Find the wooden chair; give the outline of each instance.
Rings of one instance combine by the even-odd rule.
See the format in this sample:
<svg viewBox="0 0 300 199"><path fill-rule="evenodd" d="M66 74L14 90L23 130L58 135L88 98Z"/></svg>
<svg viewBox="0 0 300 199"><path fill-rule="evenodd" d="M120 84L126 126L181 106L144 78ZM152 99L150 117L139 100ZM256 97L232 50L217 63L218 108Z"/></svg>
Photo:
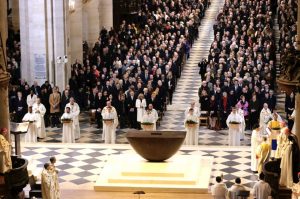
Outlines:
<svg viewBox="0 0 300 199"><path fill-rule="evenodd" d="M91 124L97 123L96 122L96 109L92 109L89 111L90 121L89 119L90 123Z"/></svg>
<svg viewBox="0 0 300 199"><path fill-rule="evenodd" d="M208 112L206 111L202 111L200 112L199 121L199 126L208 126Z"/></svg>

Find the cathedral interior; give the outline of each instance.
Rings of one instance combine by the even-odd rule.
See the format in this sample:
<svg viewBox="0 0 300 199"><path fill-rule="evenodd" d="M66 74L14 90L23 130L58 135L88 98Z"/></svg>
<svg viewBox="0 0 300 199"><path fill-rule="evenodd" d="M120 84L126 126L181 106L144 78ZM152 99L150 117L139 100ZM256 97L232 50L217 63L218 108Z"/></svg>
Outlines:
<svg viewBox="0 0 300 199"><path fill-rule="evenodd" d="M300 128L300 37L300 3L295 0L33 0L0 0L0 7L0 178L0 198L91 199L143 198L164 199L225 198L214 191L217 177L233 196L229 194L227 198L258 198L257 188L260 173L264 173L264 180L271 187L270 196L275 199L300 198L300 154L299 150ZM235 193L232 188L238 184L245 188ZM49 160L54 156L57 162ZM46 185L48 178L51 185Z"/></svg>

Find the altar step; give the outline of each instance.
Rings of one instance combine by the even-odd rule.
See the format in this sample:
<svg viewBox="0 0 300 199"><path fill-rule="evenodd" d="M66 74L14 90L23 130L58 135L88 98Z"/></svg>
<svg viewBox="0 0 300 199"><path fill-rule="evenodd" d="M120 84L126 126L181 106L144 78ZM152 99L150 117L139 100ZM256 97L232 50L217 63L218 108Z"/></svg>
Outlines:
<svg viewBox="0 0 300 199"><path fill-rule="evenodd" d="M169 193L167 192L186 193L208 193L209 182L214 158L209 156L202 157L198 155L176 155L164 162L148 162L140 157L136 154L128 154L124 155L111 156L106 164L105 164L103 169L94 186L94 191L139 191L141 190L149 192L162 192Z"/></svg>

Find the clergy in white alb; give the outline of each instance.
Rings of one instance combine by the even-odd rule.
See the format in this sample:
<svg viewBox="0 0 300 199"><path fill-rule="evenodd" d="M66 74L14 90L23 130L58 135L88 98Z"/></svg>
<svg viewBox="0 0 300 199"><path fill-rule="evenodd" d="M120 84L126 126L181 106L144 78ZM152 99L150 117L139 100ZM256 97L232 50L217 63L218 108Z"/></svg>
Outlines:
<svg viewBox="0 0 300 199"><path fill-rule="evenodd" d="M70 107L70 113L72 114L73 120L73 126L75 137L75 139L79 139L80 137L80 131L79 120L80 108L79 106L75 101L73 97L71 97L69 101L70 101L66 106L66 107Z"/></svg>
<svg viewBox="0 0 300 199"><path fill-rule="evenodd" d="M217 176L216 179L216 184L214 184L211 188L211 193L214 199L226 199L228 194L228 190L226 186L227 185L222 182L223 179L219 176Z"/></svg>
<svg viewBox="0 0 300 199"><path fill-rule="evenodd" d="M294 120L294 123L291 131L294 135L295 133L296 128L295 130L296 127L296 121L297 123L296 119L295 121L296 113L295 109L294 109L290 117L290 119Z"/></svg>
<svg viewBox="0 0 300 199"><path fill-rule="evenodd" d="M33 112L36 116L36 123L37 133L37 137L41 138L45 138L46 136L45 124L44 120L44 116L46 112L46 110L45 106L41 103L41 99L39 98L37 98L35 103L32 108L33 110Z"/></svg>
<svg viewBox="0 0 300 199"><path fill-rule="evenodd" d="M142 119L145 112L145 110L147 106L146 99L145 99L143 94L139 94L137 99L136 100L135 107L136 105L137 111L137 122L140 123L142 122Z"/></svg>
<svg viewBox="0 0 300 199"><path fill-rule="evenodd" d="M257 125L259 124L254 124L252 133L251 138L251 171L253 172L257 172L257 162L258 160L256 155L257 149L260 144L262 141L261 128Z"/></svg>
<svg viewBox="0 0 300 199"><path fill-rule="evenodd" d="M32 107L34 103L36 103L37 96L34 94L33 90L30 90L30 94L28 95L26 99L27 104L28 108L30 105Z"/></svg>
<svg viewBox="0 0 300 199"><path fill-rule="evenodd" d="M195 116L199 117L200 115L200 109L196 106L196 102L194 101L193 100L190 104L190 105L187 109L186 107L185 114L185 118L188 114L190 109L192 108L194 110L193 113Z"/></svg>
<svg viewBox="0 0 300 199"><path fill-rule="evenodd" d="M48 163L47 162L44 166L44 168L41 174L41 180L42 198L45 199L60 199L60 192L58 180L58 176L56 172L51 169L51 165Z"/></svg>
<svg viewBox="0 0 300 199"><path fill-rule="evenodd" d="M244 191L247 189L243 186L245 185L241 185L241 180L239 177L235 179L235 184L232 185L229 190L228 194L228 198L231 199L239 199L238 195L237 197L237 192L240 191Z"/></svg>
<svg viewBox="0 0 300 199"><path fill-rule="evenodd" d="M241 134L240 139L243 140L244 140L245 134L245 125L246 127L245 122L244 111L237 105L236 104L237 113L242 117L244 122L240 124L242 125L240 126L241 130Z"/></svg>
<svg viewBox="0 0 300 199"><path fill-rule="evenodd" d="M280 132L279 136L277 138L277 148L275 154L275 158L280 159L278 158L282 158L283 154L283 151L284 153L286 147L289 145L288 136L290 133L289 129L286 127L285 127L281 129Z"/></svg>
<svg viewBox="0 0 300 199"><path fill-rule="evenodd" d="M63 124L63 130L62 139L62 143L75 143L75 138L73 122L73 116L70 112L70 107L66 107L65 109L65 113L62 115L61 120Z"/></svg>
<svg viewBox="0 0 300 199"><path fill-rule="evenodd" d="M24 136L24 142L31 143L36 143L37 141L37 136L36 119L36 113L35 115L32 111L32 106L28 107L28 111L24 116L22 120L24 122L29 122L29 124L27 132Z"/></svg>
<svg viewBox="0 0 300 199"><path fill-rule="evenodd" d="M259 124L261 126L263 134L266 135L268 134L267 129L268 122L272 119L272 114L269 108L268 109L268 104L266 103L264 103L263 108L260 113Z"/></svg>
<svg viewBox="0 0 300 199"><path fill-rule="evenodd" d="M229 136L228 137L228 142L229 146L240 146L240 139L242 127L242 123L244 123L244 119L237 113L237 111L236 107L232 107L232 111L228 117L226 121L226 123L229 129L228 132Z"/></svg>
<svg viewBox="0 0 300 199"><path fill-rule="evenodd" d="M291 135L289 135L288 138L288 144L283 153L280 165L281 172L280 175L279 185L289 187L287 188L291 188L293 185L293 165L292 156L293 158L292 149L293 139Z"/></svg>
<svg viewBox="0 0 300 199"><path fill-rule="evenodd" d="M199 117L194 114L194 111L191 107L188 113L185 118L184 125L185 125L186 133L185 144L188 145L198 145L198 140L199 134L198 136L199 122Z"/></svg>
<svg viewBox="0 0 300 199"><path fill-rule="evenodd" d="M114 144L116 139L116 129L118 125L118 117L116 109L112 106L111 105L111 101L107 101L107 106L104 107L101 113L103 120L103 127L102 140L104 140L106 144Z"/></svg>
<svg viewBox="0 0 300 199"><path fill-rule="evenodd" d="M148 107L147 111L145 112L143 116L141 124L146 123L151 123L154 125L151 125L151 129L147 129L148 130L155 131L156 131L156 123L158 119L158 114L156 110L154 109L152 104L149 104ZM145 129L142 130L147 130Z"/></svg>
<svg viewBox="0 0 300 199"><path fill-rule="evenodd" d="M259 176L259 181L255 183L255 185L253 187L253 198L256 199L269 199L271 196L271 188L269 184L264 180L265 178L265 177L264 173L260 173Z"/></svg>

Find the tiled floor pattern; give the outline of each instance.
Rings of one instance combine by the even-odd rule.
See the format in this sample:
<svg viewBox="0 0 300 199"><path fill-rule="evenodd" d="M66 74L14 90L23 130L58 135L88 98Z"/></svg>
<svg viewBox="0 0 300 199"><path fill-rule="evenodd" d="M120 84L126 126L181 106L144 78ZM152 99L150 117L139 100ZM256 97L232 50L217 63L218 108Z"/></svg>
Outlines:
<svg viewBox="0 0 300 199"><path fill-rule="evenodd" d="M34 145L26 144L22 149L22 156L26 157L38 167L34 171L39 174L44 163L49 161L49 157L56 156L57 160L57 168L60 170L59 175L60 185L62 189L93 189L93 184L100 173L107 160L110 155L118 154L135 153L129 145L108 145L86 144L67 144L69 145L55 143L51 144L39 143ZM214 162L210 184L214 183L215 176L223 174L227 186L230 187L236 177L241 177L243 183L247 188L252 189L253 183L257 180L257 176L251 173L250 168L250 148L242 147L234 149L226 147L207 147L201 146L195 147L183 146L178 153L183 155L196 154L204 156L214 156Z"/></svg>

